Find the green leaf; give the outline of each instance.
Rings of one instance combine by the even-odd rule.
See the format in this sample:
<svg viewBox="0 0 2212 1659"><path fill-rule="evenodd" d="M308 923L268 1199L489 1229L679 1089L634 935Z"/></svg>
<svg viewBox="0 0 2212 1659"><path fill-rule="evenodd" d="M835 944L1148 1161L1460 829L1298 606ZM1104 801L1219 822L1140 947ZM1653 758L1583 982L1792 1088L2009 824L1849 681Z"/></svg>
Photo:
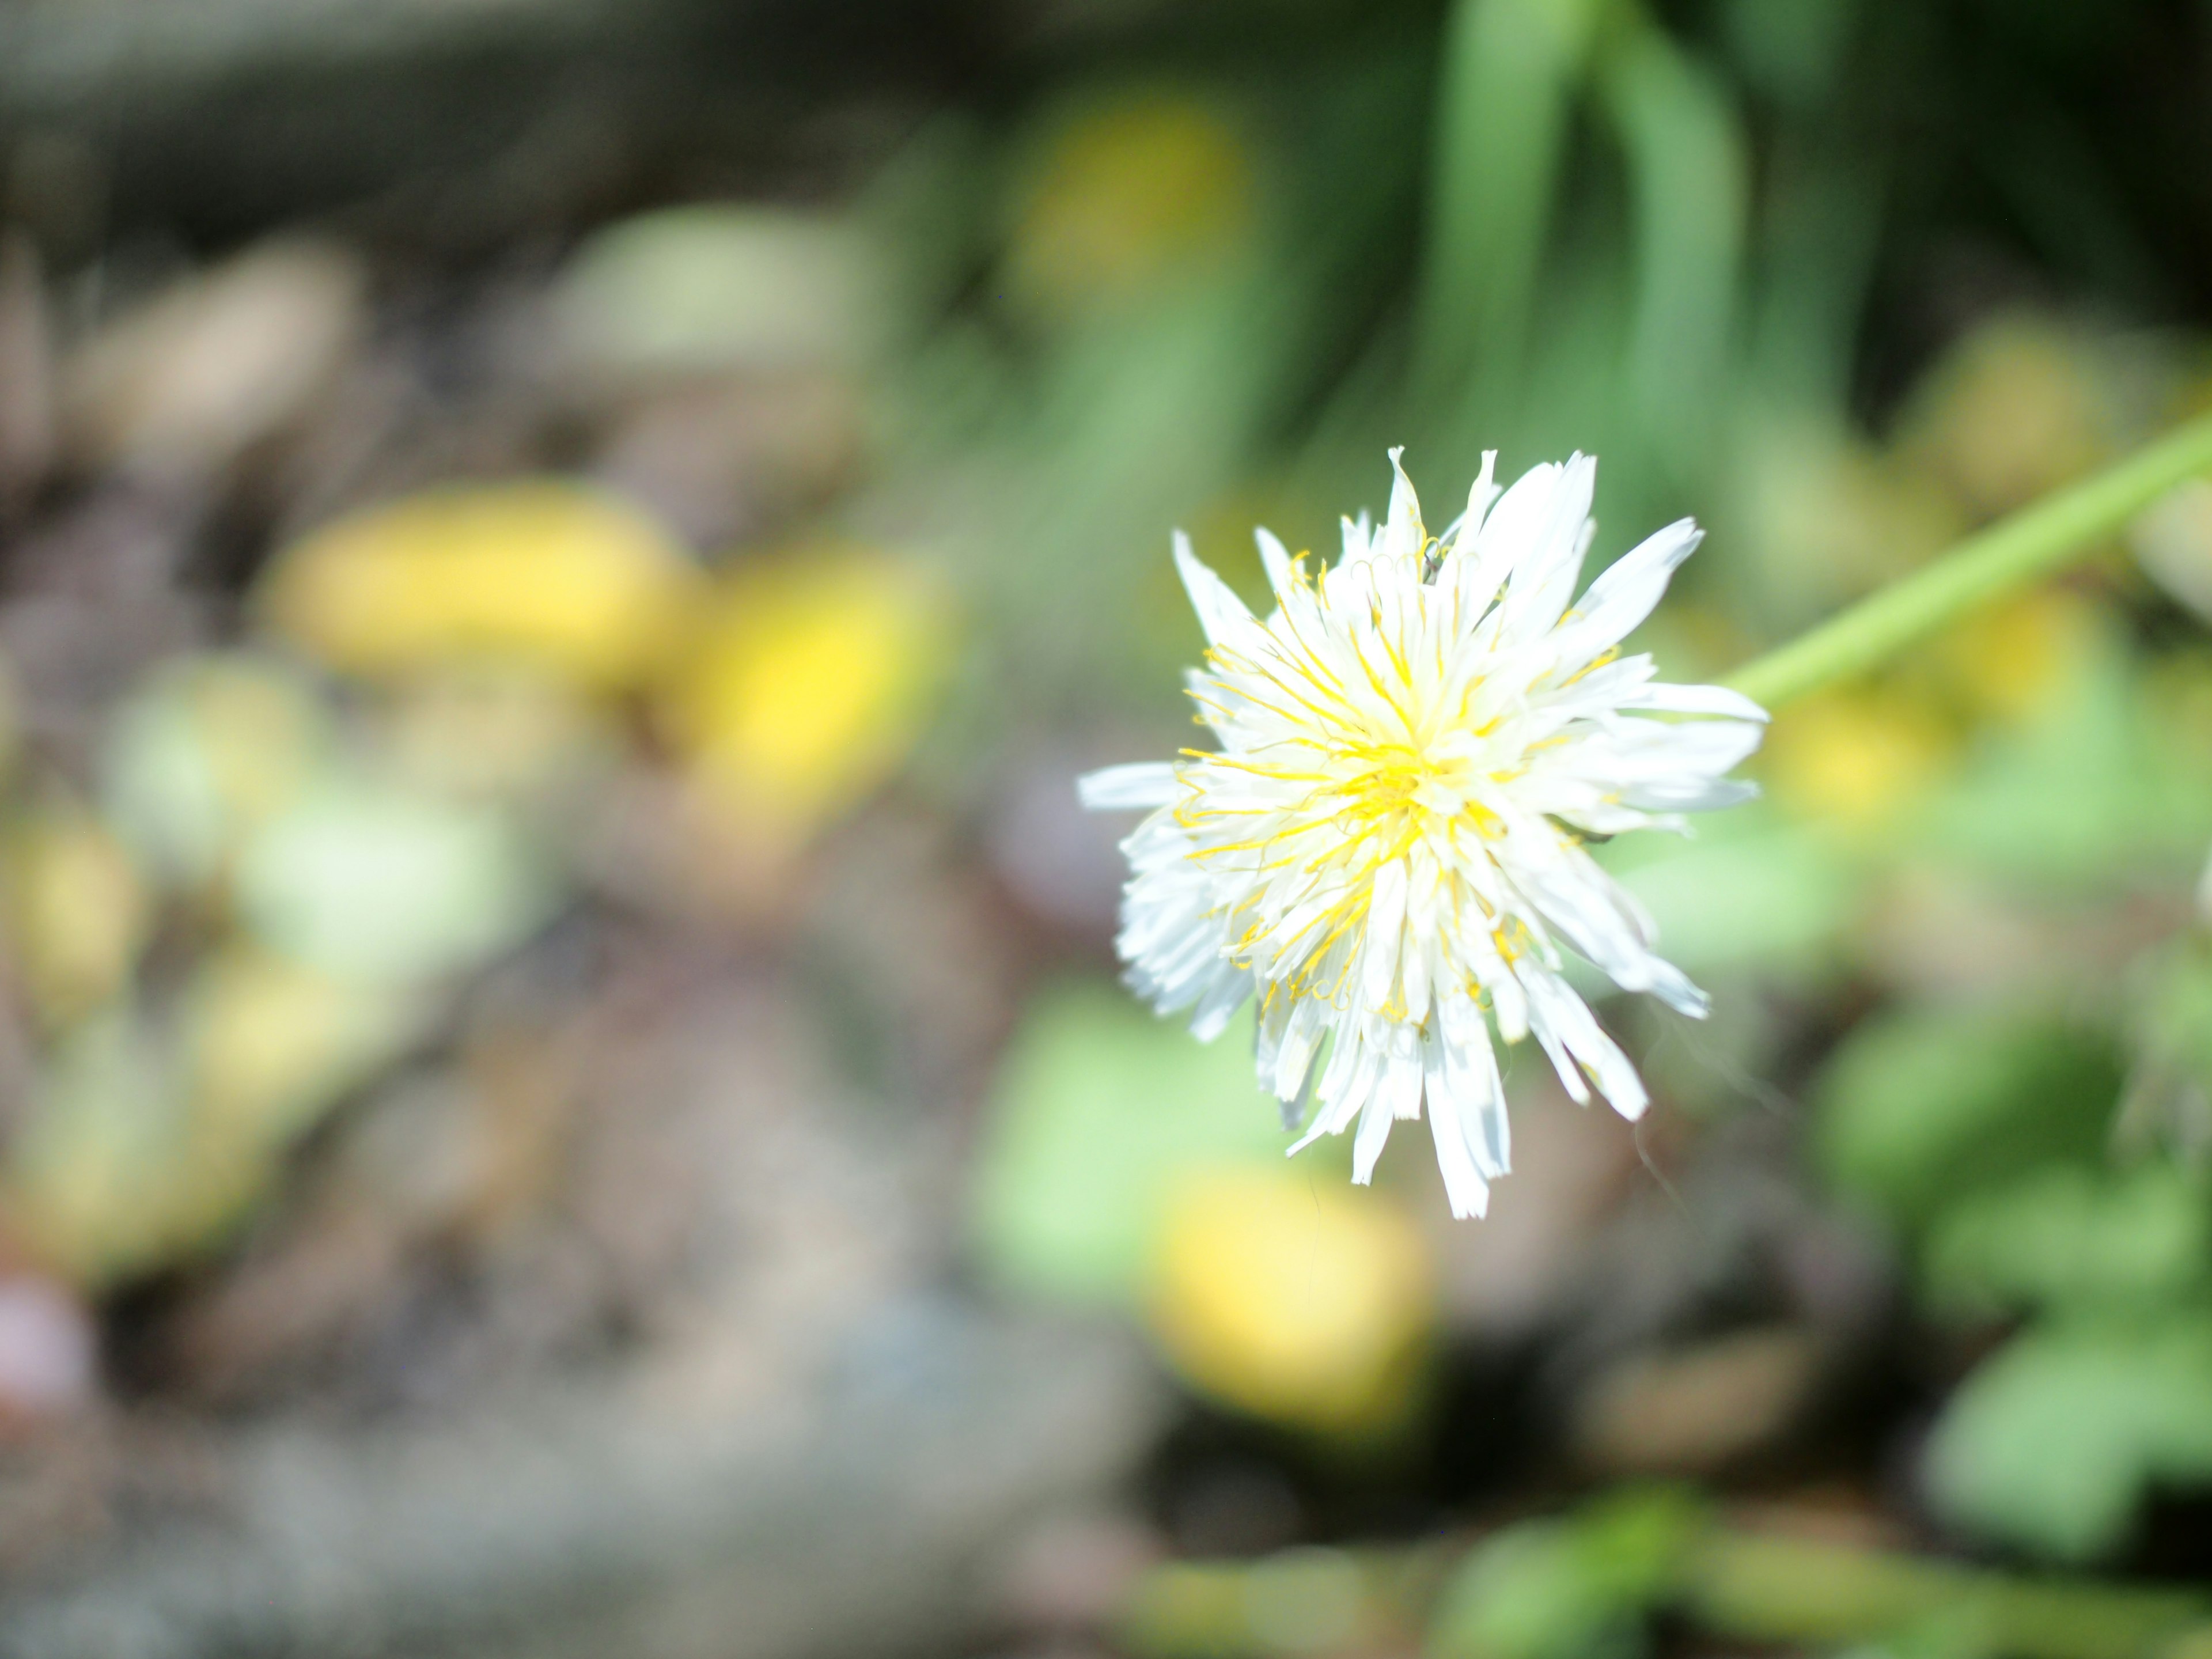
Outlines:
<svg viewBox="0 0 2212 1659"><path fill-rule="evenodd" d="M1163 1201L1172 1182L1194 1169L1281 1159L1287 1144L1276 1103L1255 1081L1249 1013L1211 1046L1195 1042L1180 1022L1159 1019L1111 986L1079 981L1047 992L1030 1009L1003 1061L984 1135L971 1217L973 1236L986 1270L1003 1284L1026 1292L1075 1303L1128 1303L1139 1293Z"/></svg>
<svg viewBox="0 0 2212 1659"><path fill-rule="evenodd" d="M2135 1063L2125 1117L2128 1127L2191 1154L2200 1151L2212 1127L2212 939L2199 933L2139 961L2131 978L2130 1034Z"/></svg>
<svg viewBox="0 0 2212 1659"><path fill-rule="evenodd" d="M2063 1161L2094 1162L2100 1153L2121 1082L2118 1056L2106 1038L2031 1011L1936 1009L1899 1013L1869 1020L1840 1045L1819 1084L1819 1155L1834 1183L1908 1231L1917 1231L1964 1193L1997 1187L2030 1170Z"/></svg>
<svg viewBox="0 0 2212 1659"><path fill-rule="evenodd" d="M2212 1261L2212 1213L2200 1184L2171 1164L2160 1163L2120 1175L2064 1164L2038 1170L2000 1189L1968 1195L1943 1211L1929 1231L1923 1273L1931 1297L1951 1304L2003 1308L2041 1305L2094 1310L2121 1304L2151 1306L2172 1304L2202 1288Z"/></svg>
<svg viewBox="0 0 2212 1659"><path fill-rule="evenodd" d="M1432 1659L1613 1659L1644 1651L1645 1615L1678 1589L1688 1549L1703 1528L1705 1516L1694 1499L1678 1488L1661 1487L1617 1492L1570 1520L1538 1520L1511 1526L1478 1546L1444 1589L1426 1644Z"/></svg>
<svg viewBox="0 0 2212 1659"><path fill-rule="evenodd" d="M2212 1320L2199 1316L2141 1327L2081 1324L2032 1331L2016 1339L1973 1373L1953 1396L1927 1449L1925 1471L1935 1506L1952 1522L1981 1535L2053 1558L2078 1561L2105 1553L2124 1542L2142 1497L2153 1486L2190 1487L2212 1482Z"/></svg>
<svg viewBox="0 0 2212 1659"><path fill-rule="evenodd" d="M1604 848L1601 860L1652 911L1665 956L1693 975L1752 967L1802 966L1826 954L1858 913L1863 875L1829 838L1782 819L1770 806L1754 805L1699 822L1693 839L1680 841L1657 834L1625 838Z"/></svg>
<svg viewBox="0 0 2212 1659"><path fill-rule="evenodd" d="M2152 719L2138 673L2121 650L2109 645L2095 651L2078 681L2050 702L2045 716L1991 745L1930 805L1926 837L1930 849L1987 874L2081 890L2109 890L2118 879L2136 882L2144 864L2194 867L2212 817L2212 774Z"/></svg>

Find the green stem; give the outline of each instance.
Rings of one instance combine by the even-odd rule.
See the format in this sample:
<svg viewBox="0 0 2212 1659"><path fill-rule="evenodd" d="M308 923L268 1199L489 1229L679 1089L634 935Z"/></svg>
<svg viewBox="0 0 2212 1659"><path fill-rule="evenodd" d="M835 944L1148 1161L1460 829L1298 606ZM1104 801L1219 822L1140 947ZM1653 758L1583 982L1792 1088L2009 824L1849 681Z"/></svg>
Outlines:
<svg viewBox="0 0 2212 1659"><path fill-rule="evenodd" d="M1963 541L1931 565L1866 598L1840 614L1736 671L1725 684L1768 708L1865 672L1974 607L2050 574L2084 555L2176 485L2212 469L2212 414L2185 422L2162 439L2078 484L2049 495Z"/></svg>

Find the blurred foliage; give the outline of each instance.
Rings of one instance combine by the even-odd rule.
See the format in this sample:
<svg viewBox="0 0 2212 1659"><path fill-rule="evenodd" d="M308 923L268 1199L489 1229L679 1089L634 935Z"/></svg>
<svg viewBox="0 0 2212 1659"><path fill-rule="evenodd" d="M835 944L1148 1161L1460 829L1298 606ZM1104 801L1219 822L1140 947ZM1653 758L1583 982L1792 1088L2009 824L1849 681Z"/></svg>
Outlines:
<svg viewBox="0 0 2212 1659"><path fill-rule="evenodd" d="M2122 1081L2118 1054L2110 1042L2035 1009L1904 1011L1860 1026L1832 1058L1822 1082L1820 1133L1823 1159L1835 1181L1903 1227L1917 1229L1963 1194L1995 1187L2058 1159L2099 1160Z"/></svg>
<svg viewBox="0 0 2212 1659"><path fill-rule="evenodd" d="M1457 1571L1438 1605L1426 1650L1437 1659L1621 1659L1643 1650L1647 1610L1669 1596L1681 1573L1684 1557L1705 1521L1694 1500L1677 1489L1662 1487L1612 1496L1572 1521L1523 1522L1485 1540Z"/></svg>
<svg viewBox="0 0 2212 1659"><path fill-rule="evenodd" d="M1212 1045L1198 1045L1109 986L1075 984L1054 989L1035 1000L1000 1063L988 1138L981 1150L973 1212L979 1249L993 1275L1022 1288L1075 1300L1134 1303L1142 1293L1172 1188L1193 1172L1221 1166L1261 1167L1280 1158L1282 1141L1272 1102L1253 1079L1247 1036L1233 1030Z"/></svg>
<svg viewBox="0 0 2212 1659"><path fill-rule="evenodd" d="M1609 1492L1559 1518L1519 1521L1487 1534L1462 1553L1431 1546L1395 1552L1288 1551L1248 1564L1167 1565L1146 1575L1132 1595L1116 1633L1145 1659L1223 1659L1376 1644L1425 1625L1425 1651L1452 1659L1626 1659L1703 1638L1721 1651L1781 1650L2047 1659L2124 1659L2150 1653L2192 1654L2212 1635L2212 1607L2198 1591L2014 1574L1909 1554L1834 1535L1839 1517L1815 1510L1723 1514L1682 1488L1641 1486ZM1322 1614L1279 1632L1276 1613L1292 1606Z"/></svg>
<svg viewBox="0 0 2212 1659"><path fill-rule="evenodd" d="M1934 1499L1950 1517L1989 1536L2063 1559L2106 1553L2130 1529L2141 1499L2153 1488L2187 1488L2212 1480L2212 1323L2200 1314L2130 1322L2101 1316L2035 1329L2014 1340L1969 1377L1950 1401L1928 1450L1927 1474Z"/></svg>
<svg viewBox="0 0 2212 1659"><path fill-rule="evenodd" d="M1453 0L1451 4L1188 8L1046 31L990 94L935 112L849 200L653 205L501 269L474 331L440 320L425 387L380 388L372 343L416 301L335 242L283 236L199 270L63 284L52 428L0 454L0 513L169 512L220 616L151 635L142 661L3 722L0 911L24 1023L22 1109L0 1162L0 1243L91 1293L208 1260L266 1212L329 1115L405 1065L450 1071L456 1009L574 915L728 933L732 957L778 957L815 889L856 911L868 1018L1001 951L1016 963L975 1025L1012 1033L998 1060L937 1057L945 1094L984 1093L965 1225L984 1279L1014 1294L1130 1316L1192 1394L1308 1445L1419 1432L1454 1344L1520 1344L1562 1401L1720 1321L1813 1318L1711 1256L1831 1198L1896 1252L1925 1447L1885 1426L1941 1524L2033 1561L2116 1555L2154 1494L2212 1490L2212 948L2185 900L2212 837L2212 486L2180 489L2075 578L1972 618L1889 669L1784 711L1756 767L1769 799L1698 828L1598 849L1656 918L1665 952L1720 994L1711 1042L1668 1060L1656 1133L1698 1113L1716 1145L1750 1139L1727 1104L1750 1097L1807 1160L1808 1197L1723 1176L1684 1201L1706 1228L1676 1253L1608 1231L1607 1267L1505 1219L1524 1169L1477 1244L1427 1235L1405 1165L1357 1192L1328 1162L1291 1167L1241 1031L1202 1048L1102 984L1104 919L993 884L994 836L1043 839L1094 875L1107 854L1054 817L1075 766L1188 742L1174 685L1200 642L1165 555L1171 525L1256 599L1253 523L1326 550L1338 509L1373 506L1386 442L1447 499L1492 446L1507 471L1581 447L1603 456L1596 563L1684 511L1712 534L1642 639L1674 679L1711 675L2130 447L2209 398L2203 20L2187 6L1898 0ZM1139 1654L1234 1656L1428 1649L1440 1659L1636 1653L1660 1613L1732 1638L1933 1653L2136 1651L2203 1610L1738 1527L1686 1492L1629 1489L1485 1536L1429 1606L1443 1555L1312 1549L1150 1575L1121 1636ZM134 588L82 552L40 542L21 562L49 608L5 636L30 671L60 594L127 611ZM834 830L885 792L949 848L942 864L836 852ZM1458 1280L1516 1276L1538 1334L1484 1324ZM914 919L973 878L988 949ZM1875 1324L1775 1328L1808 1373ZM392 437L436 407L453 426L412 450ZM1614 1202L1619 1170L1595 1155L1577 1177ZM1558 1230L1606 1233L1595 1199Z"/></svg>

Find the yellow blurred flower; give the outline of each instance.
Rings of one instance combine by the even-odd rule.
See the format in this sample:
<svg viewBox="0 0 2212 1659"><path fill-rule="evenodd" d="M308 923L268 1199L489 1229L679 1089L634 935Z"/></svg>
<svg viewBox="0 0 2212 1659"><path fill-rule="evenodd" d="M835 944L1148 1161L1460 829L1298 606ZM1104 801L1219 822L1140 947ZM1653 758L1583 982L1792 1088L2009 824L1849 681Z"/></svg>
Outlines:
<svg viewBox="0 0 2212 1659"><path fill-rule="evenodd" d="M2044 587L1973 612L1932 641L1927 666L1970 714L2014 722L2033 716L2085 668L2100 620L2092 604L2064 588Z"/></svg>
<svg viewBox="0 0 2212 1659"><path fill-rule="evenodd" d="M334 522L294 545L272 568L259 594L264 614L278 632L333 669L373 676L397 676L458 660L488 659L539 668L589 687L616 690L634 685L664 658L701 586L694 567L650 518L611 495L575 483L543 478L430 491Z"/></svg>
<svg viewBox="0 0 2212 1659"><path fill-rule="evenodd" d="M1861 689L1822 694L1785 709L1776 718L1768 736L1760 768L1777 800L1801 817L1860 831L1887 823L1938 778L1956 751L1956 735L1936 711L1920 700L1887 689Z"/></svg>
<svg viewBox="0 0 2212 1659"><path fill-rule="evenodd" d="M787 846L856 802L899 767L920 734L950 658L950 617L937 587L912 560L860 545L827 545L771 562L742 564L731 574L702 625L692 652L668 684L661 706L665 725L708 802L759 839Z"/></svg>
<svg viewBox="0 0 2212 1659"><path fill-rule="evenodd" d="M5 891L8 931L32 1000L43 1018L52 1025L65 1024L114 997L128 979L152 925L151 908L139 874L121 843L101 823L78 809L38 809L10 829L5 842Z"/></svg>
<svg viewBox="0 0 2212 1659"><path fill-rule="evenodd" d="M1425 1341L1435 1317L1431 1266L1419 1230L1385 1194L1313 1181L1300 1172L1243 1167L1192 1174L1170 1196L1163 1212L1150 1309L1152 1329L1170 1364L1198 1389L1241 1410L1290 1425L1334 1433L1386 1429L1401 1419L1416 1398Z"/></svg>
<svg viewBox="0 0 2212 1659"><path fill-rule="evenodd" d="M1016 222L1007 257L1009 289L1018 303L1050 318L1075 313L1152 286L1166 277L1218 261L1245 240L1255 215L1252 161L1232 127L1216 109L1196 99L1161 91L1131 94L1073 118L1046 144Z"/></svg>

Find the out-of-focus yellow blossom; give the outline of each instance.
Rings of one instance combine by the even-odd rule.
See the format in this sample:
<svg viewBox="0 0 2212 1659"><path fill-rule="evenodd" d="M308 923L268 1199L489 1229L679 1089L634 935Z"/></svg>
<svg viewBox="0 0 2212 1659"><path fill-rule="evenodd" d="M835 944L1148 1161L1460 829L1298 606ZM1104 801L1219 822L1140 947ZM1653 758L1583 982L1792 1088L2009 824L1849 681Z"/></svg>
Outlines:
<svg viewBox="0 0 2212 1659"><path fill-rule="evenodd" d="M7 929L33 1005L49 1024L65 1024L112 998L127 981L149 931L152 919L147 890L124 847L108 829L81 809L38 809L12 828L5 844Z"/></svg>
<svg viewBox="0 0 2212 1659"><path fill-rule="evenodd" d="M1802 818L1863 831L1887 823L1936 781L1956 752L1957 736L1935 709L1921 700L1893 690L1864 689L1823 693L1783 710L1770 730L1760 769L1778 801Z"/></svg>
<svg viewBox="0 0 2212 1659"><path fill-rule="evenodd" d="M1927 665L1970 714L2014 722L2027 719L2045 707L2084 670L2100 620L2090 603L2066 589L2045 586L1972 613L1932 641Z"/></svg>
<svg viewBox="0 0 2212 1659"><path fill-rule="evenodd" d="M334 736L324 702L302 676L264 659L234 653L191 658L167 668L118 712L102 757L104 800L121 835L153 870L171 879L198 886L221 878L240 842L253 829L291 804L330 764Z"/></svg>
<svg viewBox="0 0 2212 1659"><path fill-rule="evenodd" d="M791 845L884 781L905 758L924 723L951 654L950 619L942 597L926 573L908 558L860 546L830 545L734 569L703 624L691 655L669 684L662 705L665 725L710 805L767 843Z"/></svg>
<svg viewBox="0 0 2212 1659"><path fill-rule="evenodd" d="M1956 346L1924 382L1906 424L1904 448L1944 482L1972 513L1990 517L2010 510L2081 474L2097 463L2106 450L2105 397L2087 343L2044 318L2013 314L1984 325Z"/></svg>
<svg viewBox="0 0 2212 1659"><path fill-rule="evenodd" d="M281 634L332 668L371 676L398 676L456 661L489 660L539 668L592 689L620 690L635 684L663 660L698 593L700 580L684 555L649 517L609 494L569 482L540 479L430 491L334 522L294 545L274 566L259 595L266 617Z"/></svg>
<svg viewBox="0 0 2212 1659"><path fill-rule="evenodd" d="M1046 143L1015 224L1007 256L1007 286L1018 304L1049 318L1076 314L1222 260L1248 237L1255 216L1254 168L1245 147L1222 113L1197 99L1159 91L1129 95L1073 118Z"/></svg>
<svg viewBox="0 0 2212 1659"><path fill-rule="evenodd" d="M1415 1403L1425 1340L1435 1316L1431 1266L1419 1231L1385 1194L1353 1190L1290 1170L1239 1167L1190 1175L1164 1207L1150 1308L1152 1327L1167 1358L1193 1386L1234 1407L1289 1425L1340 1433L1388 1429Z"/></svg>

